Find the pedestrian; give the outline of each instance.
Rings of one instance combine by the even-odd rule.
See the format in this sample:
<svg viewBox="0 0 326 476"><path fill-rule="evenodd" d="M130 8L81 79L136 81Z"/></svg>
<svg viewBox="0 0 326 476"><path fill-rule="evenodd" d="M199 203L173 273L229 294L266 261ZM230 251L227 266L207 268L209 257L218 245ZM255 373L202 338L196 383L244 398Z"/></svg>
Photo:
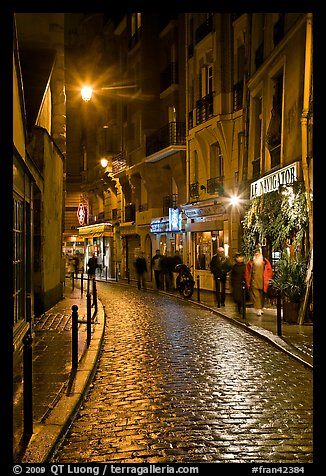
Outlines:
<svg viewBox="0 0 326 476"><path fill-rule="evenodd" d="M161 265L160 267L161 254L159 249L157 249L156 252L157 253L153 256L151 261L152 267L154 274L156 289L159 290L161 286Z"/></svg>
<svg viewBox="0 0 326 476"><path fill-rule="evenodd" d="M94 254L89 258L88 263L88 274L89 278L95 278L95 275L96 269L98 266L97 259Z"/></svg>
<svg viewBox="0 0 326 476"><path fill-rule="evenodd" d="M232 264L229 258L225 256L225 251L223 247L219 247L216 254L212 258L210 264L210 270L214 276L216 289L216 294L220 293L220 298L221 306L225 306L226 290L226 283L227 273L232 269Z"/></svg>
<svg viewBox="0 0 326 476"><path fill-rule="evenodd" d="M76 254L73 259L74 261L73 260L75 274L76 280L78 276L79 264L79 256Z"/></svg>
<svg viewBox="0 0 326 476"><path fill-rule="evenodd" d="M232 292L232 296L234 301L237 306L238 313L242 313L242 306L245 305L245 298L243 295L243 286L245 283L245 268L246 266L244 262L244 254L238 251L235 255L235 262L232 268L230 273L230 277Z"/></svg>
<svg viewBox="0 0 326 476"><path fill-rule="evenodd" d="M138 289L141 289L142 286L144 290L145 288L146 290L146 283L145 274L147 271L147 265L144 253L142 250L139 255L136 259L134 264L135 266L137 277L137 281Z"/></svg>
<svg viewBox="0 0 326 476"><path fill-rule="evenodd" d="M71 278L72 280L74 277L74 269L75 271L74 264L74 258L72 257L70 257L68 263L68 271L69 275Z"/></svg>
<svg viewBox="0 0 326 476"><path fill-rule="evenodd" d="M269 282L273 276L273 272L271 264L268 259L263 256L261 249L258 245L255 249L253 258L248 261L245 268L245 278L247 290L249 291L255 309L258 316L263 315L264 297L264 293L267 293Z"/></svg>

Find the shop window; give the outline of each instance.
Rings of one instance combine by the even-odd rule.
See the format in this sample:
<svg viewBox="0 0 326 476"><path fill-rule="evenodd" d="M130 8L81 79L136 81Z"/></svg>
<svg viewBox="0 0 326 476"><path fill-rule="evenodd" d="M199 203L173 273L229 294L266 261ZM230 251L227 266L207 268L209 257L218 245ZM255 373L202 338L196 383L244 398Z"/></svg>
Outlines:
<svg viewBox="0 0 326 476"><path fill-rule="evenodd" d="M219 246L223 246L223 231L222 230L218 231L197 232L195 235L195 245L196 261L195 265L197 270L210 270L210 263L213 255L217 253L217 249Z"/></svg>
<svg viewBox="0 0 326 476"><path fill-rule="evenodd" d="M24 210L22 201L14 199L13 234L13 282L14 290L13 288L14 311L14 326L20 319L24 319L24 243L23 222Z"/></svg>

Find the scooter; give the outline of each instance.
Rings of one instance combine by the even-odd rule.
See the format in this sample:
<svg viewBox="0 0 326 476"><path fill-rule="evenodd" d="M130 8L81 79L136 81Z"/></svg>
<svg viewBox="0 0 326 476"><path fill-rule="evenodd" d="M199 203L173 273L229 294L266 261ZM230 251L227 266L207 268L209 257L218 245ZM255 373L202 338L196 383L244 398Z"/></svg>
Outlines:
<svg viewBox="0 0 326 476"><path fill-rule="evenodd" d="M194 288L195 282L191 272L190 269L193 266L189 267L184 264L177 264L175 268L175 271L179 273L176 279L176 285L177 289L182 296L188 299L192 296Z"/></svg>

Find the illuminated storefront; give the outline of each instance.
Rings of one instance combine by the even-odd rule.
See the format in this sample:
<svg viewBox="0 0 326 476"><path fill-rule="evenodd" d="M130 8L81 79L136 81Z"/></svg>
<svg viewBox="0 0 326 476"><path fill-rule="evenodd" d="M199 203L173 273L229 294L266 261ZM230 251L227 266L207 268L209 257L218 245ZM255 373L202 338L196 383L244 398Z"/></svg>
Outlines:
<svg viewBox="0 0 326 476"><path fill-rule="evenodd" d="M161 254L171 256L178 250L183 257L184 243L184 237L185 225L182 212L179 208L169 208L169 215L152 219L150 226L150 232L155 235L155 248L160 249Z"/></svg>
<svg viewBox="0 0 326 476"><path fill-rule="evenodd" d="M113 261L113 232L111 223L99 223L97 224L89 225L78 228L79 236L84 239L84 271L87 272L87 264L89 259L93 254L97 259L99 267L97 273L103 277L115 277L115 265Z"/></svg>
<svg viewBox="0 0 326 476"><path fill-rule="evenodd" d="M188 233L188 246L189 264L194 264L195 276L200 275L200 284L203 289L214 290L214 285L213 278L210 269L210 263L213 255L216 253L219 246L224 246L226 255L228 255L229 248L229 233L228 229L229 223L229 217L223 203L211 200L205 203L183 205L182 209L188 220L184 230Z"/></svg>

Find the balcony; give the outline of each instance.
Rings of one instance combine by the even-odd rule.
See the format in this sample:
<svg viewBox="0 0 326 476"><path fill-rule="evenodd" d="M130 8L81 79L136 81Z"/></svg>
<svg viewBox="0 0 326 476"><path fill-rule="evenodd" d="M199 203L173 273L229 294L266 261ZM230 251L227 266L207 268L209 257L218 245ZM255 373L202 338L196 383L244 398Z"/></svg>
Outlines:
<svg viewBox="0 0 326 476"><path fill-rule="evenodd" d="M196 125L200 124L208 120L213 114L213 95L214 94L210 93L209 94L202 98L197 101L196 102Z"/></svg>
<svg viewBox="0 0 326 476"><path fill-rule="evenodd" d="M152 160L153 161L159 160L159 159L171 154L180 149L182 145L181 150L185 150L186 140L186 126L185 122L171 122L146 137L146 155L147 157L160 151L165 151L165 153L160 155Z"/></svg>
<svg viewBox="0 0 326 476"><path fill-rule="evenodd" d="M113 175L116 175L120 173L126 169L126 155L125 151L122 151L122 152L118 154L112 158L112 171Z"/></svg>
<svg viewBox="0 0 326 476"><path fill-rule="evenodd" d="M197 181L198 182L191 183L190 186L189 194L190 196L190 200L193 201L198 200L199 196L199 182Z"/></svg>
<svg viewBox="0 0 326 476"><path fill-rule="evenodd" d="M178 84L179 80L178 75L178 63L176 62L172 62L168 64L168 66L161 72L160 77L160 91L161 93L167 89L174 84Z"/></svg>
<svg viewBox="0 0 326 476"><path fill-rule="evenodd" d="M224 177L222 176L217 177L211 178L207 180L207 193L210 194L216 194L218 193L221 197L224 193Z"/></svg>

